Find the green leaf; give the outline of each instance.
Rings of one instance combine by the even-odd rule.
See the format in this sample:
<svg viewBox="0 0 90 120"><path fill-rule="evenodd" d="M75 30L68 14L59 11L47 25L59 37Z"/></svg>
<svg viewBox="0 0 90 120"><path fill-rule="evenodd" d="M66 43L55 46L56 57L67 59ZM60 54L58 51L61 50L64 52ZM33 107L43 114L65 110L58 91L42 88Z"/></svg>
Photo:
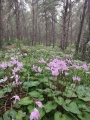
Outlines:
<svg viewBox="0 0 90 120"><path fill-rule="evenodd" d="M90 107L85 107L87 108L83 111L89 112L90 114Z"/></svg>
<svg viewBox="0 0 90 120"><path fill-rule="evenodd" d="M2 98L4 94L3 90L0 90L0 98Z"/></svg>
<svg viewBox="0 0 90 120"><path fill-rule="evenodd" d="M27 108L30 114L34 109L34 104L28 105L28 108Z"/></svg>
<svg viewBox="0 0 90 120"><path fill-rule="evenodd" d="M61 105L64 103L64 99L62 97L58 97L58 104Z"/></svg>
<svg viewBox="0 0 90 120"><path fill-rule="evenodd" d="M59 105L63 105L64 101L65 100L61 97L57 97L59 98L54 97L55 102L59 104Z"/></svg>
<svg viewBox="0 0 90 120"><path fill-rule="evenodd" d="M59 95L63 92L56 90L58 91L54 91L54 94L57 95Z"/></svg>
<svg viewBox="0 0 90 120"><path fill-rule="evenodd" d="M54 120L59 120L62 114L62 113L58 111L56 112L55 112L54 116Z"/></svg>
<svg viewBox="0 0 90 120"><path fill-rule="evenodd" d="M38 108L40 115L40 116L39 120L42 120L42 118L45 114L45 111L43 109L39 108Z"/></svg>
<svg viewBox="0 0 90 120"><path fill-rule="evenodd" d="M3 116L3 120L10 120L9 111L6 111Z"/></svg>
<svg viewBox="0 0 90 120"><path fill-rule="evenodd" d="M58 120L60 119L61 120L75 120L73 117L67 114L63 114Z"/></svg>
<svg viewBox="0 0 90 120"><path fill-rule="evenodd" d="M80 119L81 120L90 120L90 113L85 112L84 111L82 115L78 115L78 116Z"/></svg>
<svg viewBox="0 0 90 120"><path fill-rule="evenodd" d="M63 108L67 111L69 111L76 114L80 114L80 112L76 103L74 102L69 103L71 104L63 104Z"/></svg>
<svg viewBox="0 0 90 120"><path fill-rule="evenodd" d="M45 115L42 120L49 120L49 118Z"/></svg>
<svg viewBox="0 0 90 120"><path fill-rule="evenodd" d="M11 110L9 113L9 116L13 118L11 119L15 119L16 117L16 111L15 110Z"/></svg>
<svg viewBox="0 0 90 120"><path fill-rule="evenodd" d="M55 102L49 101L45 104L45 108L44 106L46 113L47 113L55 109L56 109L57 105Z"/></svg>
<svg viewBox="0 0 90 120"><path fill-rule="evenodd" d="M73 91L69 90L65 92L64 95L69 98L73 97L77 97L77 96Z"/></svg>
<svg viewBox="0 0 90 120"><path fill-rule="evenodd" d="M81 97L79 96L80 99L87 102L88 101L90 101L90 97Z"/></svg>
<svg viewBox="0 0 90 120"><path fill-rule="evenodd" d="M66 99L65 102L67 104L68 104L72 101L70 99Z"/></svg>
<svg viewBox="0 0 90 120"><path fill-rule="evenodd" d="M43 95L40 95L38 99L39 101L43 101L44 99Z"/></svg>
<svg viewBox="0 0 90 120"><path fill-rule="evenodd" d="M3 120L1 116L0 119L1 120Z"/></svg>
<svg viewBox="0 0 90 120"><path fill-rule="evenodd" d="M31 91L33 92L29 92L28 94L33 97L37 98L40 97L40 93L37 91Z"/></svg>
<svg viewBox="0 0 90 120"><path fill-rule="evenodd" d="M28 88L36 86L37 86L41 83L38 81L28 81L30 82L25 82L24 81L23 86Z"/></svg>
<svg viewBox="0 0 90 120"><path fill-rule="evenodd" d="M22 110L19 110L16 116L16 120L22 120L23 116L23 114Z"/></svg>
<svg viewBox="0 0 90 120"><path fill-rule="evenodd" d="M3 120L10 120L12 119L10 118L15 119L16 115L16 111L12 110L8 111L6 111L3 116Z"/></svg>
<svg viewBox="0 0 90 120"><path fill-rule="evenodd" d="M12 106L15 108L20 108L22 106L18 103L20 102L18 101Z"/></svg>
<svg viewBox="0 0 90 120"><path fill-rule="evenodd" d="M28 97L25 97L23 98L19 101L20 106L21 105L28 105L33 103L33 100Z"/></svg>
<svg viewBox="0 0 90 120"><path fill-rule="evenodd" d="M8 92L11 92L13 90L9 87L3 89L4 94Z"/></svg>

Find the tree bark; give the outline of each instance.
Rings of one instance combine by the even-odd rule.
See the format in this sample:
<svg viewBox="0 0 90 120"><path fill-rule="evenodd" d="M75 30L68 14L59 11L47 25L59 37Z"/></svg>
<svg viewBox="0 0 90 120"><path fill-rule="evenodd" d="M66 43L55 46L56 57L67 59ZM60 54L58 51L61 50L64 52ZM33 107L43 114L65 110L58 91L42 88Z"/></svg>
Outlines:
<svg viewBox="0 0 90 120"><path fill-rule="evenodd" d="M14 0L15 5L15 9L16 21L16 36L17 40L20 40L20 15L19 4L18 0Z"/></svg>
<svg viewBox="0 0 90 120"><path fill-rule="evenodd" d="M82 18L80 22L79 32L77 38L75 51L75 54L78 54L80 41L81 37L82 30L85 17L86 7L87 9L87 4L88 0L85 0L84 5L83 11Z"/></svg>
<svg viewBox="0 0 90 120"><path fill-rule="evenodd" d="M2 47L2 0L0 0L0 50Z"/></svg>

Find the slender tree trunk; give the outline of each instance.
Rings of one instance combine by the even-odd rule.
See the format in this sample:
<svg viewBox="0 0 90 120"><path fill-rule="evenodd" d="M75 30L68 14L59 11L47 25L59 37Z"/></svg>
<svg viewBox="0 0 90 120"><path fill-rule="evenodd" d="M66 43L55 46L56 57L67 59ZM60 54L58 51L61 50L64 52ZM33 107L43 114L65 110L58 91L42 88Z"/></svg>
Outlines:
<svg viewBox="0 0 90 120"><path fill-rule="evenodd" d="M88 31L89 31L88 33L89 37L88 35L89 38L89 42L90 40L90 0L88 0Z"/></svg>
<svg viewBox="0 0 90 120"><path fill-rule="evenodd" d="M68 4L68 0L65 0L64 2L63 11L64 9L63 18L63 35L61 43L61 46L62 50L65 50L67 46L67 16Z"/></svg>
<svg viewBox="0 0 90 120"><path fill-rule="evenodd" d="M38 43L38 0L37 3L36 10L35 14L36 12L36 16L35 29L35 44Z"/></svg>
<svg viewBox="0 0 90 120"><path fill-rule="evenodd" d="M52 16L52 33L53 37L52 35L53 41L53 49L55 45L55 21L53 20L55 15L55 12Z"/></svg>
<svg viewBox="0 0 90 120"><path fill-rule="evenodd" d="M34 0L32 0L32 13L33 17L32 22L32 37L33 35L32 43L32 47L34 45L35 39L35 17L34 19L35 15L34 4Z"/></svg>
<svg viewBox="0 0 90 120"><path fill-rule="evenodd" d="M16 21L16 36L19 41L20 39L20 17L19 4L18 0L14 0L15 5L15 9Z"/></svg>
<svg viewBox="0 0 90 120"><path fill-rule="evenodd" d="M46 47L47 45L47 14L45 9L45 20L46 24L45 22L46 29L45 27L46 33Z"/></svg>
<svg viewBox="0 0 90 120"><path fill-rule="evenodd" d="M47 11L45 7L44 8L45 18L45 28L46 36L45 34L46 38L46 42L45 40L46 43L46 47L47 45L47 41L48 43L47 38ZM43 0L43 6L45 6L46 5L46 0ZM44 5L44 4L45 4L45 5Z"/></svg>
<svg viewBox="0 0 90 120"><path fill-rule="evenodd" d="M2 0L0 0L0 50L2 47Z"/></svg>
<svg viewBox="0 0 90 120"><path fill-rule="evenodd" d="M84 5L83 11L82 18L80 22L79 32L77 38L75 51L75 54L78 54L79 47L81 35L82 34L82 30L85 17L86 7L87 9L87 4L88 0L85 0Z"/></svg>

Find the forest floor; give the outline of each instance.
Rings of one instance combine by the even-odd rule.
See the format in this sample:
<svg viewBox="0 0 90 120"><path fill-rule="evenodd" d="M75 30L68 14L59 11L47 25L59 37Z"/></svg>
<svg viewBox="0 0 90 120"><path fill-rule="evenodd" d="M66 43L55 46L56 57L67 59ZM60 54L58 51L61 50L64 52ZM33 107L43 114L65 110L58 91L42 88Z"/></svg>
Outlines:
<svg viewBox="0 0 90 120"><path fill-rule="evenodd" d="M73 59L74 49L69 47L66 51L62 52L58 47L53 48L51 47L46 47L41 45L33 47L29 46L25 46L21 45L20 48L16 48L14 44L13 46L9 46L4 50L0 51L0 120L31 120L35 119L44 120L90 120L90 70L90 66L89 62L88 64L79 60L75 60Z"/></svg>

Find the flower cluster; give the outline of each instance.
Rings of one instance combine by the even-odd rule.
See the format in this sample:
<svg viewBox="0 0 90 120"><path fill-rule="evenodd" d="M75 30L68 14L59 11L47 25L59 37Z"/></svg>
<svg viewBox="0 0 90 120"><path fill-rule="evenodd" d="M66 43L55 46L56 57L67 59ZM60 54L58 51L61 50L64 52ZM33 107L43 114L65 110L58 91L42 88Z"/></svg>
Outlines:
<svg viewBox="0 0 90 120"><path fill-rule="evenodd" d="M19 58L15 59L10 60L12 61L7 62L3 62L0 64L0 68L2 68L4 70L8 69L6 68L11 68L12 76L9 78L14 78L15 80L13 83L13 84L18 85L22 84L21 83L20 81L19 83L20 76L18 75L19 71L23 68L23 66L22 62L19 62L18 59ZM2 79L1 78L0 83L7 81L7 77L6 77Z"/></svg>
<svg viewBox="0 0 90 120"><path fill-rule="evenodd" d="M16 59L15 59L12 61L10 62L12 63L14 67L13 66L12 72L13 76L10 78L14 78L15 80L13 83L13 84L18 85L20 85L22 83L19 81L20 77L17 73L23 68L23 64Z"/></svg>
<svg viewBox="0 0 90 120"><path fill-rule="evenodd" d="M42 58L37 62L42 63L46 63L46 61Z"/></svg>
<svg viewBox="0 0 90 120"><path fill-rule="evenodd" d="M57 59L54 59L53 61L49 63L47 68L45 68L51 71L53 76L58 76L60 71L63 72L66 70L68 70L68 68L65 61Z"/></svg>
<svg viewBox="0 0 90 120"><path fill-rule="evenodd" d="M31 112L30 116L30 120L35 120L39 118L40 117L40 113L39 113L38 109L34 108L34 110L35 111ZM42 103L39 101L37 101L35 102L38 107L43 108L44 107Z"/></svg>
<svg viewBox="0 0 90 120"><path fill-rule="evenodd" d="M32 69L36 72L37 72L41 73L42 71L42 69L40 67L36 66L35 67L34 64Z"/></svg>
<svg viewBox="0 0 90 120"><path fill-rule="evenodd" d="M76 81L80 82L81 80L82 79L77 76L73 76L73 81Z"/></svg>

